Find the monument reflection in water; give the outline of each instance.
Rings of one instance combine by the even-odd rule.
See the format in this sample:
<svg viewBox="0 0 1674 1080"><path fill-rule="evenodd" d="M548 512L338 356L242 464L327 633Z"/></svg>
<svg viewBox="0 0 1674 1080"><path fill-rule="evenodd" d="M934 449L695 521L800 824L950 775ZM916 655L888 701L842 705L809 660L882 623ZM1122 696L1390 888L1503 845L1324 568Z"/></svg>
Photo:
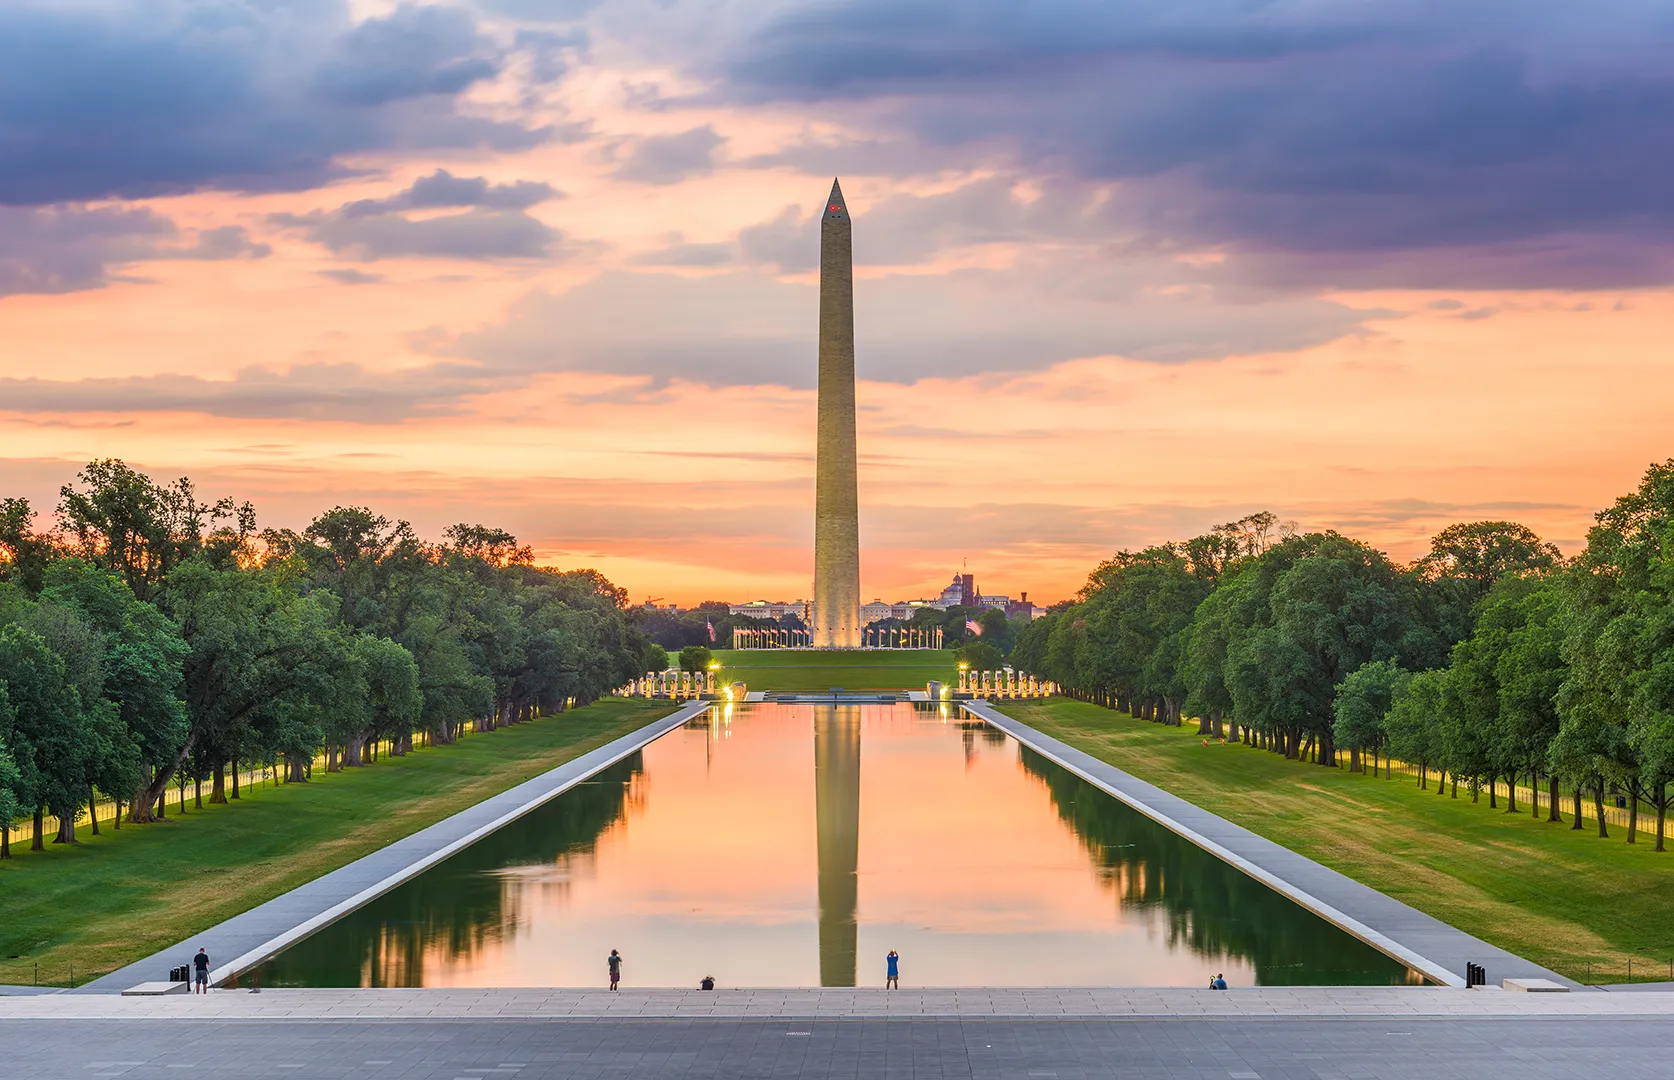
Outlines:
<svg viewBox="0 0 1674 1080"><path fill-rule="evenodd" d="M261 972L266 986L602 986L609 949L623 951L625 985L693 987L707 974L725 986L882 986L885 953L900 951L903 986L1202 985L1219 970L1235 985L1405 983L1419 980L1406 968L1198 849L993 729L938 706L744 706L686 726L273 959Z"/></svg>

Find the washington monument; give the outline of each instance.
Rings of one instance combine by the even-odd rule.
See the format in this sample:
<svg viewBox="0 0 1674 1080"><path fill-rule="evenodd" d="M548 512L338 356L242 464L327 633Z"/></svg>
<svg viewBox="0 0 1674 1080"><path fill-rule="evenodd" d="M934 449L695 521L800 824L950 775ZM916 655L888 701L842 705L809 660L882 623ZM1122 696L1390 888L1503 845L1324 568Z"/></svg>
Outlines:
<svg viewBox="0 0 1674 1080"><path fill-rule="evenodd" d="M834 181L821 223L815 548L812 645L816 648L857 648L861 645L853 313L852 250L851 223L838 182Z"/></svg>

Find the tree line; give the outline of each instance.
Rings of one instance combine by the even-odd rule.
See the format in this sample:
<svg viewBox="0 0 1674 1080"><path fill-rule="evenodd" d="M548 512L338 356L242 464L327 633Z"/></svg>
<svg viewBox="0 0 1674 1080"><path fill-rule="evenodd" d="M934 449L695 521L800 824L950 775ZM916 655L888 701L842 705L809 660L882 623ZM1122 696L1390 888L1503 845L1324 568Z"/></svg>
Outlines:
<svg viewBox="0 0 1674 1080"><path fill-rule="evenodd" d="M1335 531L1299 533L1268 512L1252 515L1189 540L1120 553L1097 566L1078 595L1020 631L1010 657L1015 667L1061 684L1073 696L1169 725L1196 718L1200 732L1331 767L1346 753L1350 771L1386 770L1391 757L1417 767L1417 784L1477 797L1503 779L1511 790L1506 812L1517 812L1517 784L1526 780L1537 817L1544 789L1547 821L1560 821L1565 799L1580 830L1583 797L1591 798L1600 837L1607 835L1604 800L1620 796L1631 807L1627 842L1634 842L1641 803L1655 810L1658 852L1674 773L1674 464L1674 459L1649 467L1639 487L1596 515L1583 552L1569 560L1523 525L1499 520L1451 525L1433 538L1427 554L1408 566Z"/></svg>
<svg viewBox="0 0 1674 1080"><path fill-rule="evenodd" d="M36 529L37 512L22 498L0 499L0 824L0 857L9 856L10 825L32 817L34 849L42 848L45 815L61 823L53 842L74 842L77 821L103 794L117 802L117 824L153 821L170 783L211 784L210 802L236 798L239 766L272 766L288 781L306 781L321 754L330 771L369 764L377 747L399 757L416 743L452 744L466 728L488 730L598 699L645 669L649 644L626 608L626 593L592 570L561 571L539 566L510 533L478 525L454 525L437 544L364 507L333 507L300 531L258 527L250 503L201 502L190 479L163 484L115 459L93 462L62 490L52 528Z"/></svg>

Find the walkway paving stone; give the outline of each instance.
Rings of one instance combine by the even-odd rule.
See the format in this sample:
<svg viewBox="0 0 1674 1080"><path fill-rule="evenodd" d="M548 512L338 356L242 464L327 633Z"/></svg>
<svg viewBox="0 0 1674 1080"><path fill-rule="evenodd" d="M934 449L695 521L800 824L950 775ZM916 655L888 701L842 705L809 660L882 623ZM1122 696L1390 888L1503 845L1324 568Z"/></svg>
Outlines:
<svg viewBox="0 0 1674 1080"><path fill-rule="evenodd" d="M1674 994L1650 992L1523 994L1495 988L1379 987L1259 987L1218 991L1190 988L987 988L884 991L876 989L621 990L558 988L490 989L334 989L222 990L205 995L141 997L64 992L43 996L0 997L0 1021L135 1020L322 1020L356 1018L392 1020L526 1018L561 1019L972 1019L1004 1017L1042 1019L1329 1017L1555 1018L1560 1017L1674 1017Z"/></svg>

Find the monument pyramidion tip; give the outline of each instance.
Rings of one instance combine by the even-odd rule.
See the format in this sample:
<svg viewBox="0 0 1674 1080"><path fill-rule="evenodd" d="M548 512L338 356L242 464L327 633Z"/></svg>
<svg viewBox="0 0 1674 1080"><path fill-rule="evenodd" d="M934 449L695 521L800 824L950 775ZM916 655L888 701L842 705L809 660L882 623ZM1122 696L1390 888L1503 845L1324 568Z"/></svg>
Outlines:
<svg viewBox="0 0 1674 1080"><path fill-rule="evenodd" d="M846 206L838 180L834 178L832 189L828 198L823 220L846 219L847 215Z"/></svg>

